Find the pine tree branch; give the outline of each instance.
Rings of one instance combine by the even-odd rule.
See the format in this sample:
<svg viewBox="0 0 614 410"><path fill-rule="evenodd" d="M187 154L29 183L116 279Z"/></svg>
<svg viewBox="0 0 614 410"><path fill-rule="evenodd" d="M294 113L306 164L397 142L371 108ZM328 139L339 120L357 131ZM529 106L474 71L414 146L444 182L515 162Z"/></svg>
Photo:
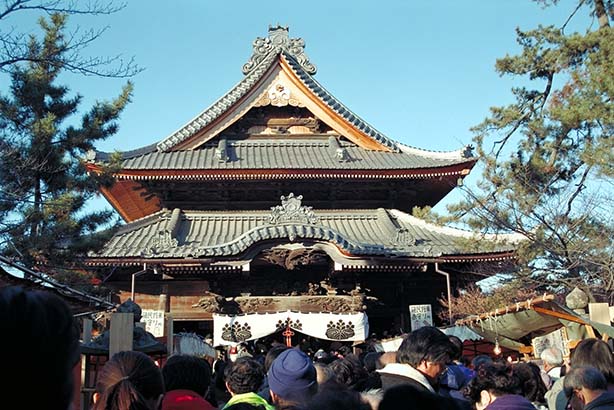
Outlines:
<svg viewBox="0 0 614 410"><path fill-rule="evenodd" d="M585 0L580 0L578 4L571 14L568 17L564 23L561 27L561 33L564 33L564 31L567 25L579 10L584 4L585 2Z"/></svg>
<svg viewBox="0 0 614 410"><path fill-rule="evenodd" d="M79 7L85 2L57 0L40 1L35 4L30 4L33 0L15 0L11 2L5 2L5 6L0 13L0 20L14 13L22 11L29 11L38 10L49 14L56 13L79 15L109 15L119 11L126 7L127 3L123 2L115 6L113 1L88 1L85 8Z"/></svg>
<svg viewBox="0 0 614 410"><path fill-rule="evenodd" d="M587 166L584 171L579 182L577 183L577 187L573 194L572 194L567 203L567 209L564 215L567 219L571 214L573 207L573 203L580 193L585 189L584 185L592 168L591 166Z"/></svg>

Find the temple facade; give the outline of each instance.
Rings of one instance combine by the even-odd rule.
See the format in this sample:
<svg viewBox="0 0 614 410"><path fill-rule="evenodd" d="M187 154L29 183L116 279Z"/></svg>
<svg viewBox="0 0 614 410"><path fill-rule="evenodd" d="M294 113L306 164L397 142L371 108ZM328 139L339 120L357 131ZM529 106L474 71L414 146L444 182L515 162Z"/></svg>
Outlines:
<svg viewBox="0 0 614 410"><path fill-rule="evenodd" d="M369 332L410 331L409 305L431 305L436 312L439 299L461 284L476 281L477 266L504 264L513 258L514 245L490 236L487 247L467 246L485 238L470 232L431 224L410 215L413 207L434 206L467 176L477 161L469 147L449 152L435 152L406 146L386 136L350 110L314 79L316 68L305 55L303 39L290 38L287 27L269 27L268 37L255 39L253 55L243 67L244 77L227 93L177 131L151 145L122 154L121 169L115 173L115 184L101 192L126 222L100 252L91 255L87 263L108 286L117 290L122 301L133 296L142 308L163 310L173 317L175 328L214 333L217 344L234 343L287 329L330 340L364 340ZM90 173L101 172L112 154L93 151L86 160Z"/></svg>

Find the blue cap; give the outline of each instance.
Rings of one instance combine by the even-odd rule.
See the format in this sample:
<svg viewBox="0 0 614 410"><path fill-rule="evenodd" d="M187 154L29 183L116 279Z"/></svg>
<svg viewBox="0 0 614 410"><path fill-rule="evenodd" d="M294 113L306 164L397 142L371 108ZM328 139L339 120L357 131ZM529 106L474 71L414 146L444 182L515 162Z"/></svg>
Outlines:
<svg viewBox="0 0 614 410"><path fill-rule="evenodd" d="M284 351L274 360L268 372L268 381L270 390L282 398L287 398L308 395L312 387L317 384L316 370L311 360L305 353L298 349L292 348Z"/></svg>

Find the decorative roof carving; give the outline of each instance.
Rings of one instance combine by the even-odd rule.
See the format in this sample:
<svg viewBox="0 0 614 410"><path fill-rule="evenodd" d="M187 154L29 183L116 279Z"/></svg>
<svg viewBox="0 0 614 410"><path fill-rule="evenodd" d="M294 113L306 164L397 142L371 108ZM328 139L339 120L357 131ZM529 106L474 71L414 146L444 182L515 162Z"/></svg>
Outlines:
<svg viewBox="0 0 614 410"><path fill-rule="evenodd" d="M416 245L417 241L415 237L412 233L408 228L398 228L396 231L395 236L393 241L395 245L402 246L412 246Z"/></svg>
<svg viewBox="0 0 614 410"><path fill-rule="evenodd" d="M215 150L215 154L219 162L227 162L229 159L227 144L227 142L225 138L221 138L219 142L217 147Z"/></svg>
<svg viewBox="0 0 614 410"><path fill-rule="evenodd" d="M253 43L253 53L248 62L243 67L243 73L247 75L264 60L270 53L277 54L283 51L295 59L306 72L312 75L316 73L316 66L311 63L304 52L305 43L302 38L289 38L288 31L288 27L283 27L278 25L274 27L269 26L269 33L267 38L258 37Z"/></svg>
<svg viewBox="0 0 614 410"><path fill-rule="evenodd" d="M158 236L153 240L152 249L154 253L162 252L166 252L178 246L178 240L172 236L171 231L167 230L162 230L158 232Z"/></svg>
<svg viewBox="0 0 614 410"><path fill-rule="evenodd" d="M288 105L302 107L305 105L298 100L287 85L281 81L277 81L271 85L264 95L255 103L255 107L270 105L278 107L282 107Z"/></svg>
<svg viewBox="0 0 614 410"><path fill-rule="evenodd" d="M351 156L350 156L348 151L345 147L341 147L336 137L332 136L328 140L328 144L332 151L335 158L340 162L347 162L352 160Z"/></svg>
<svg viewBox="0 0 614 410"><path fill-rule="evenodd" d="M474 156L474 151L475 147L472 145L467 145L463 148L462 153L462 157L465 158L473 158Z"/></svg>
<svg viewBox="0 0 614 410"><path fill-rule="evenodd" d="M313 211L311 207L302 206L301 204L303 196L301 195L295 197L293 193L290 193L287 197L281 196L282 204L271 208L271 214L268 221L272 224L287 223L293 223L316 224L319 220Z"/></svg>
<svg viewBox="0 0 614 410"><path fill-rule="evenodd" d="M295 249L275 248L273 249L269 249L262 252L262 258L268 262L285 268L289 270L293 270L298 267L322 263L326 261L326 254L323 252L305 248Z"/></svg>
<svg viewBox="0 0 614 410"><path fill-rule="evenodd" d="M261 311L274 305L275 303L279 303L278 299L262 297L252 298L246 297L248 298L243 298L237 299L237 303L238 303L242 313L255 313Z"/></svg>
<svg viewBox="0 0 614 410"><path fill-rule="evenodd" d="M192 305L193 308L199 308L209 313L217 313L221 311L221 307L224 301L222 297L218 296L207 296L200 299L196 304Z"/></svg>

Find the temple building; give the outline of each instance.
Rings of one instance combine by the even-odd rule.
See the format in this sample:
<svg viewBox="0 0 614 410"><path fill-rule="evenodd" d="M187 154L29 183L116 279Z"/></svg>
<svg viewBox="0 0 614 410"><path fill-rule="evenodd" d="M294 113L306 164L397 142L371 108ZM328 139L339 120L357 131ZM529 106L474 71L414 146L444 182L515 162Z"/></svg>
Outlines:
<svg viewBox="0 0 614 410"><path fill-rule="evenodd" d="M143 309L161 309L171 314L176 328L214 333L216 344L235 343L287 329L330 340L364 340L369 332L410 331L409 305L431 305L434 311L440 308L437 300L462 283L477 281L475 266L499 265L513 259L514 245L491 238L486 248L465 246L479 237L473 233L431 224L410 215L413 207L434 206L467 176L477 161L469 147L449 152L435 152L406 146L382 134L329 93L314 77L316 69L305 54L303 39L289 37L288 27L269 27L268 37L255 39L252 58L243 66L244 76L233 88L177 131L151 145L122 154L121 169L115 175L115 184L101 192L126 222L100 252L91 255L87 264L125 300L132 296ZM100 172L112 154L92 151L87 164L90 173Z"/></svg>

